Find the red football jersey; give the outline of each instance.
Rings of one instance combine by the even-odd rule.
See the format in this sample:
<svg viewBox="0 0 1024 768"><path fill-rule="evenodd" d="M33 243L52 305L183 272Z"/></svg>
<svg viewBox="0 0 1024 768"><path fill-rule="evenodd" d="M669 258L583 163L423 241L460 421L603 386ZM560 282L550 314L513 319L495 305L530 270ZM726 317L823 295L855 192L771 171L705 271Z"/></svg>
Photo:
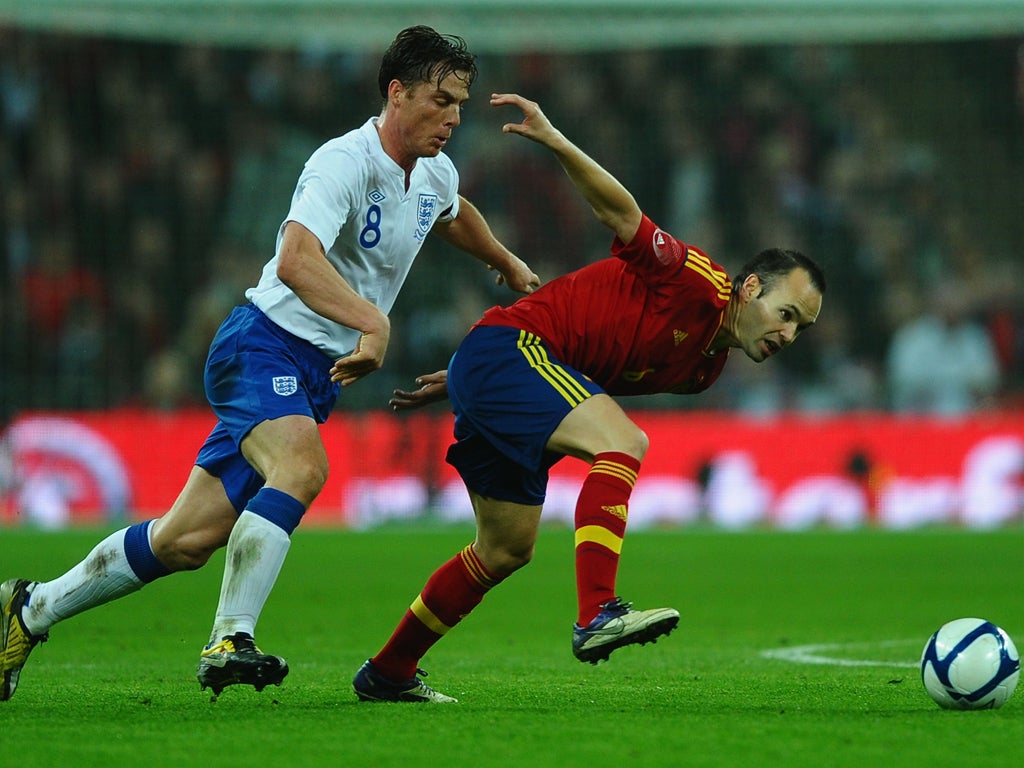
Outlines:
<svg viewBox="0 0 1024 768"><path fill-rule="evenodd" d="M530 331L544 340L555 358L585 374L613 395L700 392L716 380L727 361L728 349L713 355L707 350L723 321L724 310L731 293L731 282L726 272L698 249L678 241L644 216L635 237L628 245L615 238L610 257L555 279L508 307L492 307L477 324L510 326Z"/></svg>

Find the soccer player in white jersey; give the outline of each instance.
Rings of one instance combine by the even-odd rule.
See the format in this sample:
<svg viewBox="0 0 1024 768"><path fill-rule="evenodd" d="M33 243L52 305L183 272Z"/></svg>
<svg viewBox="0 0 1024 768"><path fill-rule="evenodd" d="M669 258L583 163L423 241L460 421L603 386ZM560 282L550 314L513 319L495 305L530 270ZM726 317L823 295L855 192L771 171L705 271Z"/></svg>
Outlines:
<svg viewBox="0 0 1024 768"><path fill-rule="evenodd" d="M0 586L2 701L12 697L28 655L58 621L128 594L169 573L202 567L219 547L228 546L222 589L209 642L201 651L197 678L216 695L231 684L279 685L289 670L283 657L263 653L254 642L255 625L285 559L293 530L324 484L329 467L317 427L331 412L341 389L382 367L390 336L388 313L427 234L433 232L498 272L497 281L525 294L540 284L535 273L495 238L479 211L458 194L458 173L442 151L454 131L478 69L462 39L419 26L401 31L382 57L378 80L383 103L380 115L316 150L299 176L289 211L279 231L275 251L256 286L247 291L248 303L232 311L212 341L204 379L208 398L218 419L179 497L164 516L119 530L100 542L82 562L50 582L9 579Z"/></svg>

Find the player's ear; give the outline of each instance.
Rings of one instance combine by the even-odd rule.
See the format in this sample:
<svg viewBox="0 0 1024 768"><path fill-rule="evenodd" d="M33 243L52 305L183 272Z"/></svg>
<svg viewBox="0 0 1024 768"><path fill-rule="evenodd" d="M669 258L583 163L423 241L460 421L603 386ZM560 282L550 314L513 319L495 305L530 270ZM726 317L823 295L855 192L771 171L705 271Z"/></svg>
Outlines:
<svg viewBox="0 0 1024 768"><path fill-rule="evenodd" d="M392 106L396 106L406 90L404 85L399 79L393 79L388 86L388 101Z"/></svg>
<svg viewBox="0 0 1024 768"><path fill-rule="evenodd" d="M743 303L747 303L758 295L761 291L763 285L757 274L749 274L746 278L741 286L739 293L741 299Z"/></svg>

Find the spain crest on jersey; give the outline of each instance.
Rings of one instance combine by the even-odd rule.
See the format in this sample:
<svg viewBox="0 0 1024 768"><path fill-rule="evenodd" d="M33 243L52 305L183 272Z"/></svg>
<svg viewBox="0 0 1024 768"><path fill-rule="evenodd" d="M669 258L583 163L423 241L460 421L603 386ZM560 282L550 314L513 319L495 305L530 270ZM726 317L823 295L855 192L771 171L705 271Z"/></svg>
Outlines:
<svg viewBox="0 0 1024 768"><path fill-rule="evenodd" d="M432 194L420 194L418 199L417 214L417 229L416 236L417 240L422 241L431 228L434 221L438 198Z"/></svg>

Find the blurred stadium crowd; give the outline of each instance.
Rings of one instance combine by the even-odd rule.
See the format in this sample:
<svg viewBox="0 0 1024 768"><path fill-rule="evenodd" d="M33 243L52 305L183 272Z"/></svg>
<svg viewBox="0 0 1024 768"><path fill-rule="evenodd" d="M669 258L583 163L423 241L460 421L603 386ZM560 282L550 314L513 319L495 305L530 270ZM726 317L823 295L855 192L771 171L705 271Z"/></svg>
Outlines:
<svg viewBox="0 0 1024 768"><path fill-rule="evenodd" d="M499 130L518 115L493 112L486 104L491 91L515 91L537 100L558 125L623 180L656 222L733 271L753 252L772 245L801 248L825 264L831 285L818 327L769 366L735 362L717 387L698 398L652 398L642 405L758 412L889 410L954 414L1021 404L1024 387L1024 86L1018 40L911 46L718 48L567 55L480 56L481 74L449 150L461 172L463 193L482 209L501 238L546 279L606 255L609 241L548 154ZM268 260L302 163L320 143L357 125L380 109L375 77L379 57L316 51L258 51L81 38L8 29L0 33L0 423L26 409L104 408L125 405L172 408L203 403L201 366L213 331ZM339 408L383 408L392 388L445 365L457 341L485 307L513 298L476 264L429 239L393 314L392 347L384 370L342 394Z"/></svg>

